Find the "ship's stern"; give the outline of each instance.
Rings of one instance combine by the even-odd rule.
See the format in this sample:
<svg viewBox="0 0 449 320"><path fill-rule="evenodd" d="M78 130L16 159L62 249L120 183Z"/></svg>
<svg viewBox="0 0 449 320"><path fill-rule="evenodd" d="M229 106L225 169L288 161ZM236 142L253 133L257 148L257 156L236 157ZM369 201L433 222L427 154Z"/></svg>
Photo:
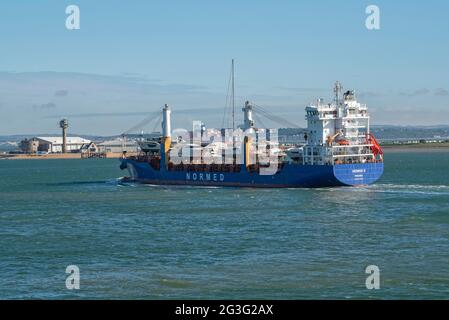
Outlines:
<svg viewBox="0 0 449 320"><path fill-rule="evenodd" d="M334 175L337 180L343 184L347 186L352 186L369 185L375 183L382 175L384 170L384 166L383 162L375 162L371 163L344 164L334 165Z"/></svg>

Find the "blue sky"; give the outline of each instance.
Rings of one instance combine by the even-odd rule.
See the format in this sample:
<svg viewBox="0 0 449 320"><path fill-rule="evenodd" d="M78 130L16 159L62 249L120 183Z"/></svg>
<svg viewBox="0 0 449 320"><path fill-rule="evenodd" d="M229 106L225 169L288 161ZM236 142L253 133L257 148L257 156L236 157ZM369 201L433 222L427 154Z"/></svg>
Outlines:
<svg viewBox="0 0 449 320"><path fill-rule="evenodd" d="M359 0L329 1L97 1L72 0L28 1L0 3L0 134L29 133L49 133L57 131L56 121L59 116L69 116L72 130L77 133L102 134L120 133L140 120L146 112L153 112L166 102L173 106L176 126L188 126L190 120L204 120L209 126L221 126L226 98L227 83L231 58L236 58L236 90L238 106L248 99L304 126L303 106L319 97L330 98L333 81L339 79L346 88L355 88L361 100L369 105L374 124L449 124L449 3L445 1L363 1ZM380 7L381 30L372 31L365 29L365 7L371 3ZM77 4L81 11L81 29L70 31L65 28L65 7L71 4ZM176 110L184 110L183 114L176 118ZM85 117L94 112L97 116Z"/></svg>

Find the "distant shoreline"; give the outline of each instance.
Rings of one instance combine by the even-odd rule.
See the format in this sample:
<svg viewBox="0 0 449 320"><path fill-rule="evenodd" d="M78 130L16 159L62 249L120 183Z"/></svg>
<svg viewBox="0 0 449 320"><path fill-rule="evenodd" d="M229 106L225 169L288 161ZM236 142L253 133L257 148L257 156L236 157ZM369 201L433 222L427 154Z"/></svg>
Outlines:
<svg viewBox="0 0 449 320"><path fill-rule="evenodd" d="M449 143L434 143L430 144L416 144L394 145L385 145L381 146L384 151L388 153L411 152L409 151L418 152L449 152Z"/></svg>
<svg viewBox="0 0 449 320"><path fill-rule="evenodd" d="M37 160L60 159L83 159L80 153L68 153L64 154L58 153L60 154L44 154L40 155L24 154L12 154L0 155L0 160ZM122 153L117 153L107 152L105 158L110 159L116 159L122 157ZM129 156L134 154L128 153Z"/></svg>
<svg viewBox="0 0 449 320"><path fill-rule="evenodd" d="M383 145L382 148L386 153L404 153L413 151L417 153L436 152L449 152L449 143L435 143L431 144L421 144L387 145ZM34 160L57 159L82 159L81 153L69 153L65 154L46 154L40 155L18 154L0 154L0 160ZM116 159L122 157L122 153L112 153L110 152L106 154L106 158L111 159ZM134 155L129 153L128 153L128 155Z"/></svg>

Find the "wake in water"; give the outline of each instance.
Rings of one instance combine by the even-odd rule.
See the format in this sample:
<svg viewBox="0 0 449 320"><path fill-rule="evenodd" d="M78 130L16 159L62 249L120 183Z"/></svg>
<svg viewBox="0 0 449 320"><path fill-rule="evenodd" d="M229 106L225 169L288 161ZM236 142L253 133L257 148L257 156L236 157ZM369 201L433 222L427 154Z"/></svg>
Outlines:
<svg viewBox="0 0 449 320"><path fill-rule="evenodd" d="M343 192L346 194L347 192L376 193L409 194L417 194L442 196L449 195L449 185L435 185L413 184L402 184L384 183L365 186L330 188L296 188L276 189L276 192L282 192L282 190L306 192L334 192L339 193ZM205 186L183 185L166 185L144 184L130 180L125 177L122 177L110 180L105 183L121 186L130 187L142 187L158 189L174 189L181 190L204 189L251 190L257 190L258 195L266 190L273 192L275 191L270 188L265 189L261 188L256 189L246 188L227 187L217 186Z"/></svg>
<svg viewBox="0 0 449 320"><path fill-rule="evenodd" d="M46 185L51 186L72 186L95 185L113 184L117 184L113 182L113 181L117 180L115 179L111 180L104 180L84 181L70 181L64 182L50 183L46 183Z"/></svg>
<svg viewBox="0 0 449 320"><path fill-rule="evenodd" d="M358 187L348 188L352 191L377 192L388 193L411 194L437 195L449 195L449 185L430 185L408 184L375 184L371 186L362 187Z"/></svg>

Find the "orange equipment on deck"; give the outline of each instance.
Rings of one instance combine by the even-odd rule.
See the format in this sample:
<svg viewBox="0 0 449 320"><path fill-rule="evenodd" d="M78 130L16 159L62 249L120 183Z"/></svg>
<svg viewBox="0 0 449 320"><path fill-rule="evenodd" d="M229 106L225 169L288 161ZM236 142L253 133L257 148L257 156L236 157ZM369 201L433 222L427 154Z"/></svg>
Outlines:
<svg viewBox="0 0 449 320"><path fill-rule="evenodd" d="M379 155L383 155L384 153L380 145L373 135L371 133L367 134L366 140L368 145L369 143L371 146L371 150L375 156Z"/></svg>
<svg viewBox="0 0 449 320"><path fill-rule="evenodd" d="M338 140L337 143L340 145L349 145L349 141L345 139L340 139L342 140Z"/></svg>

